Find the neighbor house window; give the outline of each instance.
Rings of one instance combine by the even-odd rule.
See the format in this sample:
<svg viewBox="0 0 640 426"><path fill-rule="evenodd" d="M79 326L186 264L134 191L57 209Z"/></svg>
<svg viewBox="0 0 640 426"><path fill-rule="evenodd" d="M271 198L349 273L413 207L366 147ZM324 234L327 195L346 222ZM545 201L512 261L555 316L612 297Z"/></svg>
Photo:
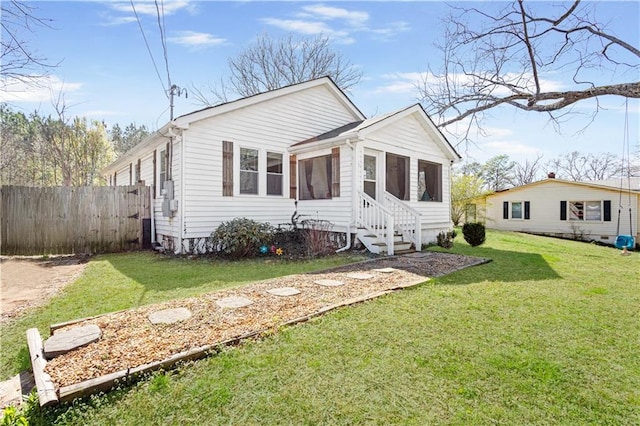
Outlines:
<svg viewBox="0 0 640 426"><path fill-rule="evenodd" d="M602 221L602 205L601 201L569 201L569 220L586 221Z"/></svg>
<svg viewBox="0 0 640 426"><path fill-rule="evenodd" d="M442 202L442 166L441 164L418 160L418 201L435 201Z"/></svg>
<svg viewBox="0 0 640 426"><path fill-rule="evenodd" d="M259 154L258 149L240 148L240 194L258 194L258 178L259 174L258 161Z"/></svg>
<svg viewBox="0 0 640 426"><path fill-rule="evenodd" d="M511 218L514 219L522 219L523 217L523 209L522 202L512 202L511 205Z"/></svg>
<svg viewBox="0 0 640 426"><path fill-rule="evenodd" d="M332 198L332 155L326 155L299 161L299 200L324 199L328 199Z"/></svg>
<svg viewBox="0 0 640 426"><path fill-rule="evenodd" d="M267 195L283 195L283 155L279 153L267 152Z"/></svg>
<svg viewBox="0 0 640 426"><path fill-rule="evenodd" d="M503 219L530 220L530 201L513 201L515 202L503 201Z"/></svg>

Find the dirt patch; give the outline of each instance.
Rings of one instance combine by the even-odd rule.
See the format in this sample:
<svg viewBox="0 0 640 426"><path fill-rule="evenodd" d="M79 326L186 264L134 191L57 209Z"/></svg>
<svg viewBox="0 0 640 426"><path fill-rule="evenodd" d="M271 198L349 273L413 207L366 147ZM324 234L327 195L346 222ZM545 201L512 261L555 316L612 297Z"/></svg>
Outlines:
<svg viewBox="0 0 640 426"><path fill-rule="evenodd" d="M87 257L69 256L54 256L49 258L37 257L4 257L0 258L0 323L19 315L27 309L42 305L65 286L79 277L86 267Z"/></svg>

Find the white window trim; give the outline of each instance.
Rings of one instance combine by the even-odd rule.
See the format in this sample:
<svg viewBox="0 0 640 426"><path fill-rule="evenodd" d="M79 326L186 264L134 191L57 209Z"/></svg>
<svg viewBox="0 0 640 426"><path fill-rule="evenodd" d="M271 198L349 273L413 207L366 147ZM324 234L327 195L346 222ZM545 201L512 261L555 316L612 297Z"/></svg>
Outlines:
<svg viewBox="0 0 640 426"><path fill-rule="evenodd" d="M583 223L604 223L604 200L596 200L592 199L590 200L567 200L567 220L569 221ZM599 202L600 206L600 219L595 220L586 218L586 211L587 203L591 202ZM571 203L583 203L583 219L573 219L571 213Z"/></svg>
<svg viewBox="0 0 640 426"><path fill-rule="evenodd" d="M246 144L240 144L235 141L233 155L233 194L237 197L247 197L251 198L260 197L268 197L271 199L288 198L289 178L289 167L288 154L284 151L277 149L268 148ZM244 149L258 150L258 194L252 194L240 193L240 151ZM267 152L279 154L282 156L283 165L282 180L282 195L267 195Z"/></svg>
<svg viewBox="0 0 640 426"><path fill-rule="evenodd" d="M272 198L284 197L285 193L285 164L288 157L282 152L276 150L268 149L264 149L264 192L265 196ZM268 181L268 177L270 174L268 171L268 153L281 155L282 168L282 172L280 175L282 176L281 183L281 194L267 194ZM273 175L279 175L274 173L270 173Z"/></svg>
<svg viewBox="0 0 640 426"><path fill-rule="evenodd" d="M525 201L515 200L517 201L509 201L509 220L520 221L524 221L525 219ZM521 205L521 217L519 218L514 218L513 215L513 207L512 207L514 203L520 203Z"/></svg>

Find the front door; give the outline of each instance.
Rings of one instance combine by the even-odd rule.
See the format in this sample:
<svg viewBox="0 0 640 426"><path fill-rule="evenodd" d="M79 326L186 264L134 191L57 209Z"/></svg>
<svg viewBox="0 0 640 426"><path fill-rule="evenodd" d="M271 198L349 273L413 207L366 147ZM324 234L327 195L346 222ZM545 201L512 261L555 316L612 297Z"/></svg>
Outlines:
<svg viewBox="0 0 640 426"><path fill-rule="evenodd" d="M368 150L364 152L363 165L363 191L369 196L374 199L377 199L379 191L378 186L379 168L379 155L377 152Z"/></svg>

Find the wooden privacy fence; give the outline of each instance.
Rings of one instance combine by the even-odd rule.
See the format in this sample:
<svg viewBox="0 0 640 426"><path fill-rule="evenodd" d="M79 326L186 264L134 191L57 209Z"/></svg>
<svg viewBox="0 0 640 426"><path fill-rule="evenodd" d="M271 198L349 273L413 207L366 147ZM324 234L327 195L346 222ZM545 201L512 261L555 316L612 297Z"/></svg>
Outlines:
<svg viewBox="0 0 640 426"><path fill-rule="evenodd" d="M150 243L150 188L143 186L79 187L31 187L3 186L0 190L2 194L0 230L1 234L1 253L5 255L30 255L113 252L138 249Z"/></svg>

